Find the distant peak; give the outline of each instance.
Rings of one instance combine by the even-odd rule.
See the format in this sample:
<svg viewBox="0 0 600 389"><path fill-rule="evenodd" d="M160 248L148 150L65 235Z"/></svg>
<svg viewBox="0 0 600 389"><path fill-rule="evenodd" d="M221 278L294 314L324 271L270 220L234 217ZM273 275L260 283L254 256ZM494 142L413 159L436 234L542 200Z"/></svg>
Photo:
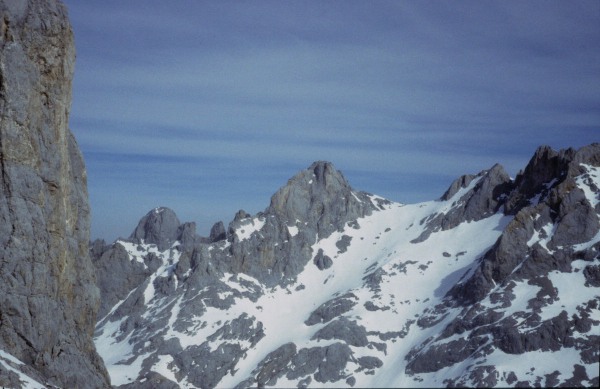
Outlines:
<svg viewBox="0 0 600 389"><path fill-rule="evenodd" d="M454 181L440 199L440 200L445 201L451 198L461 189L468 187L469 185L474 179L482 177L484 181L488 181L492 183L492 186L501 184L503 185L510 182L510 178L501 164L495 163L490 169L482 171L476 175L468 174L460 177Z"/></svg>
<svg viewBox="0 0 600 389"><path fill-rule="evenodd" d="M139 243L142 239L145 243L156 244L161 251L167 249L178 237L180 227L181 223L172 209L165 207L156 207L145 215L139 222L137 226L129 238Z"/></svg>
<svg viewBox="0 0 600 389"><path fill-rule="evenodd" d="M317 175L319 171L320 172L329 171L334 171L336 170L333 164L333 163L326 161L316 161L311 164L311 166L307 169L312 171Z"/></svg>
<svg viewBox="0 0 600 389"><path fill-rule="evenodd" d="M285 186L279 189L272 197L268 211L283 216L288 220L300 220L308 222L313 225L318 226L321 234L327 235L344 223L349 220L353 220L370 212L373 206L370 202L364 204L354 196L350 185L344 176L331 162L323 161L316 161L306 169L300 172L290 179Z"/></svg>

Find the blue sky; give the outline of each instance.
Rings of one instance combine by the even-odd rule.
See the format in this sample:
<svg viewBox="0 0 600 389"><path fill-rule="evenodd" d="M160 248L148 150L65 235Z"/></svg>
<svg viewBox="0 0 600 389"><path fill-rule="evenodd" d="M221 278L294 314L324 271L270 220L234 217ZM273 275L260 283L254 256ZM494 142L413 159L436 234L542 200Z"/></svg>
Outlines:
<svg viewBox="0 0 600 389"><path fill-rule="evenodd" d="M500 162L513 177L526 164L539 144L547 144L555 148L578 147L600 140L600 1L317 1L65 0L75 35L77 56L70 124L86 159L92 215L92 238L128 236L145 213L155 206L171 206L182 221L196 221L200 234L207 234L212 223L222 220L227 224L239 208L254 214L268 207L270 196L295 174L317 160L331 160L354 187L408 204L438 198L456 176L467 173L476 173Z"/></svg>

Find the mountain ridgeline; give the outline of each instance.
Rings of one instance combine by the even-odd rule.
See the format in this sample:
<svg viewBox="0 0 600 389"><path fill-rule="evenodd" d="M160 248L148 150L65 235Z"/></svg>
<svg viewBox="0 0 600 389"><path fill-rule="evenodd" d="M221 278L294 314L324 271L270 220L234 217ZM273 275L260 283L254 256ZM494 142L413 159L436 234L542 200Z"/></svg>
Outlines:
<svg viewBox="0 0 600 389"><path fill-rule="evenodd" d="M88 242L90 217L84 161L68 125L75 52L71 28L63 5L57 0L0 1L0 386L12 388L185 388L316 387L599 386L600 304L600 144L558 151L542 146L514 180L498 164L479 174L460 176L438 200L415 204L402 204L354 189L332 163L319 161L297 174L273 195L265 211L251 215L240 209L229 224L215 223L208 237L198 236L194 223L182 223L171 209L160 206L145 215L127 238L107 244L103 241Z"/></svg>
<svg viewBox="0 0 600 389"><path fill-rule="evenodd" d="M116 387L312 387L319 386L372 387L443 386L598 385L600 265L600 143L581 148L557 151L542 146L513 181L499 164L478 174L459 177L438 200L412 205L399 204L368 193L353 190L342 174L329 162L316 162L292 178L274 194L267 209L253 216L240 210L229 224L216 223L209 237L197 236L194 223L180 223L173 211L161 206L144 216L129 238L108 245L98 240L90 248L102 296L95 341Z"/></svg>

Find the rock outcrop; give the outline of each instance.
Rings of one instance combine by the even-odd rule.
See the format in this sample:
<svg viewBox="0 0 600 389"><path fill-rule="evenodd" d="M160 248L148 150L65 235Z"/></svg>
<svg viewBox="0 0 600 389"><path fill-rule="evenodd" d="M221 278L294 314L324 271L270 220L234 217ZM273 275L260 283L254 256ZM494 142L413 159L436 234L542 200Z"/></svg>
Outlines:
<svg viewBox="0 0 600 389"><path fill-rule="evenodd" d="M89 210L84 163L76 142L68 127L72 80L75 56L73 36L64 6L58 0L0 1L0 349L23 363L15 368L42 384L64 387L108 387L109 380L102 361L96 353L92 339L100 295L95 283L94 269L88 254L89 228ZM0 386L19 386L12 376L0 365Z"/></svg>
<svg viewBox="0 0 600 389"><path fill-rule="evenodd" d="M476 272L469 280L453 289L452 296L456 301L472 304L482 299L497 284L506 282L509 276L531 278L542 272L554 270L567 271L573 258L593 255L593 247L588 248L588 253L582 252L578 253L573 247L578 244L589 241L600 231L600 222L597 215L600 207L587 198L583 190L578 187L576 178L588 172L583 165L599 166L600 144L596 143L577 150L568 149L557 152L545 146L539 148L525 169L516 178L514 188L507 196L505 204L505 213L516 215L491 250L487 252ZM541 237L544 244L532 244L536 239Z"/></svg>
<svg viewBox="0 0 600 389"><path fill-rule="evenodd" d="M517 176L512 189L505 197L505 212L514 216L496 242L482 257L470 276L453 286L442 303L431 311L438 316L447 315L450 306L460 309L460 313L448 323L440 334L417 347L406 369L411 373L431 372L465 361L474 354L482 358L498 350L514 355L536 352L576 349L584 363L596 363L598 359L598 336L591 329L599 323L592 314L598 307L597 295L590 300L583 296L575 311L568 314L568 297L558 294L561 287L559 275L583 273L583 283L567 285L583 295L592 288L600 284L599 262L600 258L600 189L598 185L598 170L600 166L600 144L596 143L577 150L571 149L555 151L545 146L539 148L524 170ZM514 297L523 284L537 292L526 294L524 302ZM501 308L517 311L518 304L529 309L508 316L500 314ZM587 379L582 375L578 380L568 382L580 386Z"/></svg>
<svg viewBox="0 0 600 389"><path fill-rule="evenodd" d="M490 216L497 212L504 202L513 185L509 176L501 165L497 164L490 169L475 175L464 175L455 180L440 199L440 201L452 201L448 210L430 216L424 221L426 228L420 236L412 242L416 243L421 242L427 239L433 232L452 229L461 223L480 220Z"/></svg>

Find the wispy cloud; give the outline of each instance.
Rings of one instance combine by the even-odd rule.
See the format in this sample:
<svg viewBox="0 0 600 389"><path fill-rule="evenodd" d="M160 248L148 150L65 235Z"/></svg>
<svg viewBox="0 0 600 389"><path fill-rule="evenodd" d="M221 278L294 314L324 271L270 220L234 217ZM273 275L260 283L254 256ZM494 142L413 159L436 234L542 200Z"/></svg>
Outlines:
<svg viewBox="0 0 600 389"><path fill-rule="evenodd" d="M513 174L526 163L538 144L575 148L600 139L600 3L594 1L492 2L327 1L192 2L184 1L66 1L74 28L78 52L71 124L86 157L94 216L93 235L111 238L130 230L147 209L160 204L173 207L184 220L196 220L204 231L215 218L227 219L241 206L255 213L268 205L268 197L292 175L317 159L332 160L356 187L409 203L438 197L453 178L464 173L474 173L500 161ZM128 216L109 221L113 209L125 211Z"/></svg>

